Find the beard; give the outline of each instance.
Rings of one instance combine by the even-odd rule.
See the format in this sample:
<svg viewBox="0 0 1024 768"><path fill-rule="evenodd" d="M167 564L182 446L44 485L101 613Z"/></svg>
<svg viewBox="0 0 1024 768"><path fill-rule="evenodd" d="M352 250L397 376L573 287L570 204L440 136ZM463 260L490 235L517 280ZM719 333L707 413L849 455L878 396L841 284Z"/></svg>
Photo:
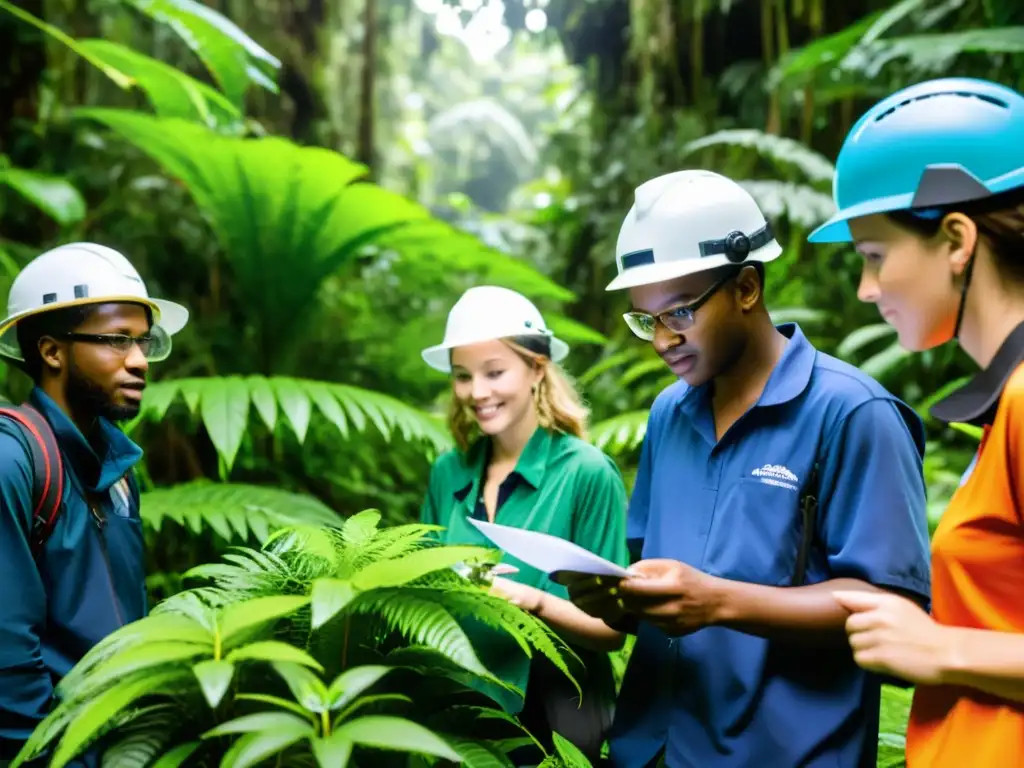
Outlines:
<svg viewBox="0 0 1024 768"><path fill-rule="evenodd" d="M66 387L66 398L72 413L101 416L114 423L130 420L135 417L140 409L140 404L119 405L114 403L110 395L94 382L85 376L71 358L70 362Z"/></svg>

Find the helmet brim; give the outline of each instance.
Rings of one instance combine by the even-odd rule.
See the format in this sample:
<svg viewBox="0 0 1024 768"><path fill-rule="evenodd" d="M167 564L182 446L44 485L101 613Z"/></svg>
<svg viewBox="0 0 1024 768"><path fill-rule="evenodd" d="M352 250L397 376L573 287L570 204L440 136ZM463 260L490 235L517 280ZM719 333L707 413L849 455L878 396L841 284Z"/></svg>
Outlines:
<svg viewBox="0 0 1024 768"><path fill-rule="evenodd" d="M423 360L432 368L443 373L451 373L450 356L451 351L455 347L495 340L491 338L479 338L477 339L465 339L449 343L444 343L424 349L421 353ZM570 350L568 344L557 337L549 336L551 351L551 361L559 363L566 358Z"/></svg>

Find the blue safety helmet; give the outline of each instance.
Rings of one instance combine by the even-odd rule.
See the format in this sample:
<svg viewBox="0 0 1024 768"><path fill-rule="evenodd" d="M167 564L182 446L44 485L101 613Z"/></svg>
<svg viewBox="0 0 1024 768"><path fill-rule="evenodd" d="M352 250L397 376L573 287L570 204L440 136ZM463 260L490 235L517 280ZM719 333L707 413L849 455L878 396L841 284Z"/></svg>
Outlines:
<svg viewBox="0 0 1024 768"><path fill-rule="evenodd" d="M930 211L995 195L1024 186L1024 95L996 83L972 78L943 78L912 85L880 101L858 120L847 136L838 157L833 187L837 213L809 235L810 242L843 242L852 240L847 221L867 215L914 208L926 216Z"/></svg>

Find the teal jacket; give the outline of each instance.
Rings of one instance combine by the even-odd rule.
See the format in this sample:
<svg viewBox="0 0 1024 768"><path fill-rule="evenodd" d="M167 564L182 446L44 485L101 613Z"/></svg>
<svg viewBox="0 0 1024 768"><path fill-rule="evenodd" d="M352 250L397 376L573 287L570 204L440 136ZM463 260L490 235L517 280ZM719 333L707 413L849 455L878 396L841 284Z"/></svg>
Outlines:
<svg viewBox="0 0 1024 768"><path fill-rule="evenodd" d="M131 479L127 486L119 482L142 457L142 451L113 424L101 418L93 447L50 397L36 387L28 398L52 426L63 455L65 474L63 510L37 562L30 548L29 533L32 515L32 473L27 444L17 424L0 417L0 583L4 592L0 602L0 761L12 758L52 706L55 685L93 645L122 625L143 617L147 611L138 489ZM99 495L102 525L90 511L82 488Z"/></svg>

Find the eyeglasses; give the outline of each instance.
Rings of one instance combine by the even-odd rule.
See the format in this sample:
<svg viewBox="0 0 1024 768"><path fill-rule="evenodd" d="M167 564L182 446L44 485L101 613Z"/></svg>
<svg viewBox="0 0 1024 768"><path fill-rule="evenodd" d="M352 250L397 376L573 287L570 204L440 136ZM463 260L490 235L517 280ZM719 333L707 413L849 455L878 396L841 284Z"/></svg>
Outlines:
<svg viewBox="0 0 1024 768"><path fill-rule="evenodd" d="M654 315L641 312L626 312L623 317L629 328L637 337L646 341L651 341L655 338L656 326L659 321L670 331L677 334L681 333L693 326L695 319L695 313L721 288L727 283L735 278L737 274L729 274L713 284L708 290L691 303L674 307Z"/></svg>
<svg viewBox="0 0 1024 768"><path fill-rule="evenodd" d="M137 344L144 356L149 358L154 350L157 340L156 336L150 335L132 336L124 334L101 334L67 333L62 335L66 340L105 345L125 355Z"/></svg>

